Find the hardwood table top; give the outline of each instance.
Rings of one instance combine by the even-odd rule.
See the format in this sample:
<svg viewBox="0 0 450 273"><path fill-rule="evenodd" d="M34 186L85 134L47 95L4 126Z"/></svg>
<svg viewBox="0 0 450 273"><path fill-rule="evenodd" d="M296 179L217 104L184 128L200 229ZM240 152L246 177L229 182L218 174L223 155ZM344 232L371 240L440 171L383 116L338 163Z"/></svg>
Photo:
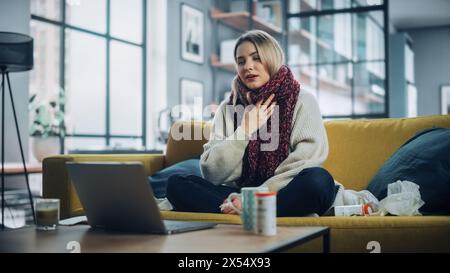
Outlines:
<svg viewBox="0 0 450 273"><path fill-rule="evenodd" d="M54 231L39 231L32 227L13 230L0 231L0 252L70 252L75 249L81 252L142 252L165 253L255 253L280 252L299 245L315 238L323 236L324 242L324 250L329 248L329 227L293 227L277 226L277 236L260 236L244 231L241 225L218 224L215 228L168 235L138 234L131 234L93 229L88 225L60 226Z"/></svg>

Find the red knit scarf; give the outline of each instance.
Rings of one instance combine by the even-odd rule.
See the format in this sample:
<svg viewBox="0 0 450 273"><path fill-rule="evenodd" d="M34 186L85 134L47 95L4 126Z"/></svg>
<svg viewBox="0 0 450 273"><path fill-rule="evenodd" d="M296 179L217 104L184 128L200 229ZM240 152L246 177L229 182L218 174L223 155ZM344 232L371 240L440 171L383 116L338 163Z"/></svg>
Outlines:
<svg viewBox="0 0 450 273"><path fill-rule="evenodd" d="M272 151L261 151L261 144L266 143L271 143L271 139L267 140L261 140L259 136L259 130L258 130L256 139L250 141L246 149L243 159L242 173L240 178L236 183L241 187L258 186L264 183L265 181L273 176L276 169L287 157L289 153L289 149L293 115L300 90L300 84L295 80L291 71L287 66L283 65L278 71L269 81L257 90L249 90L241 81L237 76L237 91L238 97L235 104L240 104L245 106L249 104L246 99L249 92L251 101L255 103L261 100L265 101L271 94L276 94L274 99L279 107L279 144L276 150ZM267 122L267 132L270 136L271 130L271 118ZM233 98L234 94L231 94L229 104L233 104ZM234 124L236 130L238 123L236 114Z"/></svg>

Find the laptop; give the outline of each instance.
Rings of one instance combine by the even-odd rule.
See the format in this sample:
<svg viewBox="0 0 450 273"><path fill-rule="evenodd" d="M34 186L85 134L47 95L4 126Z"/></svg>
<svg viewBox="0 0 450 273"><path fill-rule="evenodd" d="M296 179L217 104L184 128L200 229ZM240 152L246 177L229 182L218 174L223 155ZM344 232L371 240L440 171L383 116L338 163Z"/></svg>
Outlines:
<svg viewBox="0 0 450 273"><path fill-rule="evenodd" d="M88 222L93 228L97 228L129 232L160 234L170 234L190 231L211 228L217 224L202 222L171 221L162 219L158 206L153 194L153 191L147 179L142 163L127 163L97 162L81 163L67 162L66 165L71 180L74 185L86 214Z"/></svg>

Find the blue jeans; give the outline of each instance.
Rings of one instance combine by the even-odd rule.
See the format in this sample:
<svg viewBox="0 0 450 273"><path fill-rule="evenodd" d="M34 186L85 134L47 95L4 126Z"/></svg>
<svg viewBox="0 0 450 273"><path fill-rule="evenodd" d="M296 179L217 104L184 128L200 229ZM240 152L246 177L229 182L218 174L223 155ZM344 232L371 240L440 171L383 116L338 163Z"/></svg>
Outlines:
<svg viewBox="0 0 450 273"><path fill-rule="evenodd" d="M287 186L278 191L277 196L277 217L304 216L313 213L321 215L331 206L335 198L335 185L332 176L323 168L315 167L302 170ZM185 176L181 175L174 175L169 178L167 188L167 197L173 206L175 211L218 213L220 212L220 206L230 193L240 191L240 189L222 185L215 185L208 181L198 176L192 175Z"/></svg>

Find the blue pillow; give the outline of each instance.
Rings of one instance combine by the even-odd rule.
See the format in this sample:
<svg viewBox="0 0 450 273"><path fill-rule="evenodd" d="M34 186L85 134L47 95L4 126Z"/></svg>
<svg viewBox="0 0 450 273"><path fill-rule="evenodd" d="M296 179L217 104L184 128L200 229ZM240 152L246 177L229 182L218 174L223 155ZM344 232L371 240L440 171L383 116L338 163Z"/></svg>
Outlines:
<svg viewBox="0 0 450 273"><path fill-rule="evenodd" d="M445 215L450 215L450 129L442 128L434 128L420 132L400 147L384 164L369 184L367 189L372 193L380 200L386 197L388 184L396 182L398 180L407 180L418 184L420 187L421 198L425 203L419 210L422 214Z"/></svg>
<svg viewBox="0 0 450 273"><path fill-rule="evenodd" d="M187 175L192 175L201 176L200 166L199 159L191 159L189 160L183 161L175 164L167 168L161 170L157 172L153 175L148 177L149 182L152 187L155 197L159 198L163 198L166 196L166 192L167 182L169 177L176 174Z"/></svg>

